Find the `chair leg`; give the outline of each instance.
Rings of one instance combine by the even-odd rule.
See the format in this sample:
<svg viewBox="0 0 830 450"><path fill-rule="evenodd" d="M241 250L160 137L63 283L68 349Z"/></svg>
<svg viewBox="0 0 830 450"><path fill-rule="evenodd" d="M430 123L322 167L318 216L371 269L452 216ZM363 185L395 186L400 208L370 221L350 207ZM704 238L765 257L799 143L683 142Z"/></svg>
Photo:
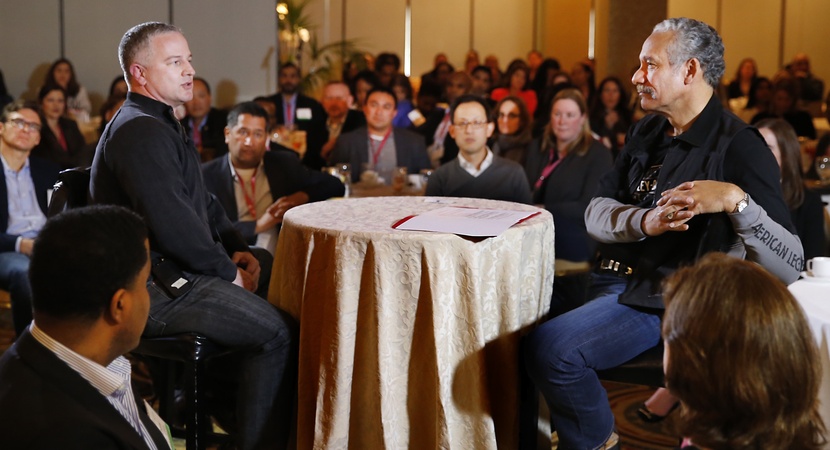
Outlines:
<svg viewBox="0 0 830 450"><path fill-rule="evenodd" d="M186 431L186 446L188 450L205 450L210 430L210 417L208 413L207 408L204 390L204 361L186 363L188 389Z"/></svg>

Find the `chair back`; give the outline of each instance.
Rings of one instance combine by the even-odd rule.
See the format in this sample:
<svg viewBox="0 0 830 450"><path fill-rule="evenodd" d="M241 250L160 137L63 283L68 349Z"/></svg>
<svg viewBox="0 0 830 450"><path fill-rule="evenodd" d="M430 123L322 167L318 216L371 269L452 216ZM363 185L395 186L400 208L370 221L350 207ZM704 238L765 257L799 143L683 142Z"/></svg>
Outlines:
<svg viewBox="0 0 830 450"><path fill-rule="evenodd" d="M89 194L90 174L90 168L85 168L77 167L64 170L59 173L58 178L54 185L51 199L48 207L47 216L52 217L69 209L88 206L90 198Z"/></svg>

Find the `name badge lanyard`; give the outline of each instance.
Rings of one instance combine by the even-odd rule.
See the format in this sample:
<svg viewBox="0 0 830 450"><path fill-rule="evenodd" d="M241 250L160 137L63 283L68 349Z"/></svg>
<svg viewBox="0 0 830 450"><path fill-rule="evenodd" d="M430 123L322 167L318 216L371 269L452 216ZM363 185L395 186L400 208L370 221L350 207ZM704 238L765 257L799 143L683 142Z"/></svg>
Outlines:
<svg viewBox="0 0 830 450"><path fill-rule="evenodd" d="M390 127L381 142L377 148L373 150L373 167L376 167L378 162L379 157L392 131L392 127ZM370 142L374 148L374 141L370 137Z"/></svg>
<svg viewBox="0 0 830 450"><path fill-rule="evenodd" d="M240 184L244 199L246 203L249 212L254 219L257 219L255 204L255 184L256 176L258 168L255 169L250 181L251 187L251 195L250 198L245 188L245 185L242 179L237 172L235 175Z"/></svg>

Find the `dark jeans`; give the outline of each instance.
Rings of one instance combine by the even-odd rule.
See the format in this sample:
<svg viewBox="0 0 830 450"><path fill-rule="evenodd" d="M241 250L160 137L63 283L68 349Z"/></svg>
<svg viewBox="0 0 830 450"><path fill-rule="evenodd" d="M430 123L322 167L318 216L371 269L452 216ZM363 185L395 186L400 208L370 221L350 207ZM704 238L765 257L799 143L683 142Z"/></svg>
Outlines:
<svg viewBox="0 0 830 450"><path fill-rule="evenodd" d="M9 291L11 303L13 324L17 337L21 334L32 321L33 317L32 312L32 295L28 277L29 257L23 254L14 252L5 252L0 254L0 288L4 289Z"/></svg>
<svg viewBox="0 0 830 450"><path fill-rule="evenodd" d="M175 299L170 299L152 283L147 284L151 299L150 316L144 332L145 336L159 336L190 332L202 334L221 346L238 351L239 366L233 368L238 374L236 398L239 429L239 449L277 449L286 447L296 382L297 325L290 316L256 295L217 277L186 274L194 286L187 294Z"/></svg>
<svg viewBox="0 0 830 450"><path fill-rule="evenodd" d="M617 303L618 296L625 289L625 280L615 276L593 274L589 295L592 300L580 307L554 318L540 326L527 337L524 352L525 363L530 376L543 394L550 409L552 424L559 434L559 449L593 449L603 444L613 431L614 419L604 390L595 371L618 366L659 343L660 335L660 317Z"/></svg>

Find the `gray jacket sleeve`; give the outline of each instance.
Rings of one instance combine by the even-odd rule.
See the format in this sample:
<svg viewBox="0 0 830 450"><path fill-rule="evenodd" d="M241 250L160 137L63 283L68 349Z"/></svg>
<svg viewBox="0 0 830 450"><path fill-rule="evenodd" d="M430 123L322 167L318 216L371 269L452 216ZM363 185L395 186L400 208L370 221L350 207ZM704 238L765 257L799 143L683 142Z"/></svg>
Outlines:
<svg viewBox="0 0 830 450"><path fill-rule="evenodd" d="M786 284L790 284L798 278L803 262L803 250L799 238L767 215L766 211L750 198L748 205L742 212L728 215L739 240L729 253L734 256L758 263ZM602 243L619 243L640 241L647 237L641 227L642 219L649 209L623 204L613 199L604 197L594 197L585 212L585 221L588 232L593 238Z"/></svg>

